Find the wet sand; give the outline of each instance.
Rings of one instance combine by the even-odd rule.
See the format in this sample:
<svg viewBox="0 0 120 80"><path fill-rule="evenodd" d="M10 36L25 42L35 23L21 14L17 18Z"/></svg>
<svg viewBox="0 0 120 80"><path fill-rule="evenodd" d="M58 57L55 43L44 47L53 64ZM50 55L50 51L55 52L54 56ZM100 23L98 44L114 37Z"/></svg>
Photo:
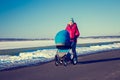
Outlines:
<svg viewBox="0 0 120 80"><path fill-rule="evenodd" d="M78 64L76 65L69 64L67 67L63 66L56 66L54 65L54 61L40 65L28 67L25 67L12 70L5 71L1 71L0 74L0 80L120 80L120 50L112 50L110 51L98 52L97 54L93 54L84 56L79 56L78 60Z"/></svg>

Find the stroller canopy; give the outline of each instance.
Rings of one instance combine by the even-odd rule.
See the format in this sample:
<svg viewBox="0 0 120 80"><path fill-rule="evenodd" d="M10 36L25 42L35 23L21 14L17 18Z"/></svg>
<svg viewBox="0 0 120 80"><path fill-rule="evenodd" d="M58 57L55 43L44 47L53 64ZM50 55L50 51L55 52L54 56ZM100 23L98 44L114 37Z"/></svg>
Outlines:
<svg viewBox="0 0 120 80"><path fill-rule="evenodd" d="M68 31L66 30L62 30L58 32L55 37L55 44L58 45L70 45L70 36Z"/></svg>

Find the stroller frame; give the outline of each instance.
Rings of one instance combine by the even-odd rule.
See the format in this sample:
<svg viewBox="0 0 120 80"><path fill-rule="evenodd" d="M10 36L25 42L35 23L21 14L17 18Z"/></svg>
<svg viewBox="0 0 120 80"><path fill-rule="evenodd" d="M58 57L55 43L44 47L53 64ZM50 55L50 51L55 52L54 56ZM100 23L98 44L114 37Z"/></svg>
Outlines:
<svg viewBox="0 0 120 80"><path fill-rule="evenodd" d="M72 57L70 52L71 48L71 46L59 45L57 45L56 48L58 49L56 54L55 57L55 65L57 66L62 65L67 66L68 62L71 61L72 61Z"/></svg>

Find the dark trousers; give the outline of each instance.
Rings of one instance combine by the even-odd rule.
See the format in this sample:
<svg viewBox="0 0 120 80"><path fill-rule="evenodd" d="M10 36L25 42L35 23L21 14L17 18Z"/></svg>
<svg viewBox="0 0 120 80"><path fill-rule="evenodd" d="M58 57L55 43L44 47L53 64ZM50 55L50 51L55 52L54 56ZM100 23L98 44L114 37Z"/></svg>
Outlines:
<svg viewBox="0 0 120 80"><path fill-rule="evenodd" d="M77 58L76 47L76 43L78 42L74 41L72 43L71 41L71 46L74 59L75 58Z"/></svg>

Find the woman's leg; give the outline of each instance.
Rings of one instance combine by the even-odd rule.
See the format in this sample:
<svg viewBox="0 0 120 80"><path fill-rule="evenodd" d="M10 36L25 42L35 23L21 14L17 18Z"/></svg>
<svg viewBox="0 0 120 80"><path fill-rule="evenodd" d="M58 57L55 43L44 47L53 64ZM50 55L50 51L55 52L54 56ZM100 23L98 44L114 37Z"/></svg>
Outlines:
<svg viewBox="0 0 120 80"><path fill-rule="evenodd" d="M74 58L77 58L76 47L76 42L72 42L72 51Z"/></svg>

